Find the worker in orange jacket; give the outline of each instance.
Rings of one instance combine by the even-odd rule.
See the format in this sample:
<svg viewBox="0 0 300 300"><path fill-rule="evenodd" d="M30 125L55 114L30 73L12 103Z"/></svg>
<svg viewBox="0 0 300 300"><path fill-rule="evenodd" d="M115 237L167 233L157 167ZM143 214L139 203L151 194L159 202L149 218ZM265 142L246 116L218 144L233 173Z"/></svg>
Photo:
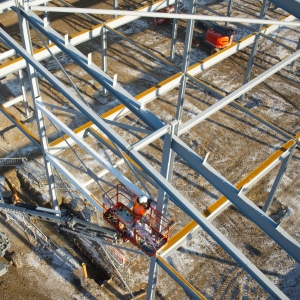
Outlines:
<svg viewBox="0 0 300 300"><path fill-rule="evenodd" d="M141 195L136 197L134 203L135 203L133 209L133 213L137 216L142 217L146 215L148 210L150 207L151 203L148 198L144 195Z"/></svg>

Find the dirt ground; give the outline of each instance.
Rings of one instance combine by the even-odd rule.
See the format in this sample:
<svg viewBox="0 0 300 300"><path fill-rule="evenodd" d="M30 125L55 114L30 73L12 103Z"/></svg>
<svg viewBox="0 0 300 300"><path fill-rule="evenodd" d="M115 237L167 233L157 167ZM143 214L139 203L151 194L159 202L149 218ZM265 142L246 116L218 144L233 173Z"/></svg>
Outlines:
<svg viewBox="0 0 300 300"><path fill-rule="evenodd" d="M1 215L0 230L6 232L12 242L12 250L21 254L25 265L21 270L11 266L6 274L0 278L0 289L4 299L120 299L128 297L128 291L121 291L115 286L100 287L102 281L98 272L67 238L57 234L51 225L38 224L42 231L59 246L55 251L37 243ZM208 163L235 185L286 142L285 138L231 106L226 107L181 136L182 140L203 158L210 151ZM168 262L208 299L269 299L268 294L219 246L204 231L200 231L197 235L169 257ZM291 299L299 299L300 266L236 208L230 207L214 220L213 224ZM118 74L118 82L134 96L179 72L182 62L186 21L179 20L178 39L176 44L175 69L167 66L113 34L108 34L108 75ZM299 62L295 68L288 66L250 91L240 103L252 111L294 137L300 131L299 112ZM26 157L29 161L19 170L34 189L40 191L39 197L25 188L15 170L0 169L0 173L4 174L17 188L23 202L36 202L40 205L49 205L42 159L38 151L30 142L8 119L0 116L0 157ZM298 165L300 158L299 149L296 148L288 168L278 189L275 200L269 212L293 238L300 242L299 215L300 178ZM220 197L220 193L181 159L176 156L172 183L199 211L203 211ZM200 74L198 78L223 93L228 94L242 86L250 51L250 46ZM151 19L142 18L117 29L122 33L155 53L167 58L170 52L171 24L155 25ZM107 104L103 105L94 98L101 86L63 54L57 57L89 105L99 114L103 114L120 103L111 96L106 97ZM185 122L218 101L213 95L194 83L188 81L182 118ZM282 60L292 52L261 37L251 79ZM147 285L149 262L145 257L128 253L126 268L123 275L132 291L138 291ZM74 34L91 26L87 19L79 15L51 14L51 26L61 34ZM166 123L175 115L178 92L178 87L148 104L147 108ZM156 299L190 299L183 290L164 272L160 271ZM264 204L279 168L278 166L247 192L247 197L260 207ZM73 109L72 105L42 77L38 76L42 95L45 102ZM12 74L1 80L0 88L0 102L4 103L20 94L17 74ZM261 1L236 0L232 16L251 17L259 15ZM140 151L153 167L160 171L163 141L158 140ZM295 49L300 36L300 29L282 27L270 35ZM93 62L101 68L102 62L100 36L77 46L84 54L93 53ZM82 262L86 262L90 271L90 278L82 288L77 288L72 281L72 272ZM10 35L20 42L20 37L14 13L8 12L1 15L1 21ZM179 230L191 220L171 202L168 214L176 223L173 233ZM64 113L54 109L53 112L73 130L88 121L84 118ZM26 119L23 106L19 103L9 109L36 135L37 127L33 118ZM117 161L116 156L90 135L84 140L112 163ZM132 144L143 138L145 134L112 126L127 141ZM96 173L103 169L77 145L74 151ZM112 8L112 4L96 1L68 1L76 7ZM210 55L206 46L191 50L190 66ZM220 1L201 0L200 2L225 15L228 2ZM68 86L61 70L51 58L42 63ZM135 9L151 2L118 1L121 9ZM80 162L71 150L65 150L59 157L80 167ZM87 219L95 221L96 216L87 203L77 206ZM133 126L144 126L134 115L130 114L118 121ZM52 124L46 119L48 137L50 142L60 137ZM122 165L122 173L140 188L140 184L127 167ZM249 30L237 26L236 41L250 34ZM94 182L88 188L100 200L103 192ZM87 175L65 165L81 182L85 182ZM279 9L268 11L268 18L281 18L285 13ZM43 47L39 39L31 30L33 44L35 48ZM63 202L67 204L66 191L62 188L59 192ZM113 184L118 183L112 176L106 175L103 179ZM102 22L113 17L93 16ZM157 197L157 190L147 183L152 194ZM0 44L1 53L7 50L4 45ZM29 97L29 87L25 73L25 80ZM184 1L182 11L188 7ZM204 13L203 9L198 9L197 13ZM30 101L31 112L34 107ZM107 190L109 185L103 184Z"/></svg>

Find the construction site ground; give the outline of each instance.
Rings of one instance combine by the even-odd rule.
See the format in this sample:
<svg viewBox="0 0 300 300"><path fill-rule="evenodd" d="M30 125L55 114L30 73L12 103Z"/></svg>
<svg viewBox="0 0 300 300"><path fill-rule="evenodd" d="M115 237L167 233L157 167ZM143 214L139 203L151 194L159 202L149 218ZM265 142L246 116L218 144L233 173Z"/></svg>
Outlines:
<svg viewBox="0 0 300 300"><path fill-rule="evenodd" d="M34 223L59 247L55 250L37 242L0 213L0 231L6 232L12 244L11 250L21 254L24 266L20 269L10 266L8 272L0 278L0 292L3 299L128 299L132 296L129 291L112 282L106 284L98 269L77 249L69 236L59 234L51 224L39 222ZM256 168L287 141L284 137L233 107L228 106L179 137L203 158L209 152L208 162L230 182L236 184ZM174 268L208 299L270 299L269 295L218 245L201 229L196 236L172 254L167 260ZM231 206L214 220L213 224L291 299L300 299L300 267L294 260L234 206ZM118 81L133 97L180 71L183 56L186 21L179 20L174 67L162 63L112 33L108 33L108 75L118 74ZM299 114L300 70L298 61L294 67L289 65L247 93L241 104L294 137L300 130ZM42 155L34 145L6 118L0 114L0 157L25 157L29 160L17 171L13 168L0 168L0 173L16 185L21 201L50 206ZM288 168L278 189L269 213L294 238L300 243L299 201L300 193L299 149L296 148ZM220 197L220 193L181 159L176 156L172 183L199 211L203 211ZM226 95L242 86L251 48L247 47L200 74L199 79ZM169 58L172 26L169 22L159 26L150 19L141 18L116 29L131 39L164 58ZM105 98L98 93L102 87L70 59L61 53L57 57L89 105L100 115L121 104L110 95ZM128 252L126 266L121 271L131 292L140 292L147 287L149 260L144 256ZM218 100L213 94L188 80L182 119L183 123L207 108ZM251 77L257 76L285 58L291 51L261 37ZM55 173L59 188L58 192L62 204L87 220L97 221L96 213L84 199L72 198L65 188L67 184L74 196L77 192ZM50 13L51 27L61 34L73 34L91 27L91 23L83 16L71 14ZM171 121L176 111L178 92L178 87L146 105L148 109L166 123ZM156 299L191 299L177 283L160 269L156 295ZM246 194L257 206L263 206L279 169L278 165ZM75 108L43 78L38 76L43 102L73 109ZM84 151L75 145L74 151L67 150L59 154L62 158L80 167L79 156L86 166L97 173L103 169ZM0 100L1 104L21 94L17 74L12 74L0 80ZM235 0L232 16L259 17L261 1ZM160 171L163 142L158 140L140 151L156 170ZM270 36L296 49L300 34L300 29L281 27ZM93 62L101 68L102 62L100 36L76 47L86 55L92 52ZM21 43L16 14L10 11L1 15L1 22L9 34ZM168 216L176 222L171 234L178 231L192 219L170 202ZM8 109L37 136L38 132L34 117L26 118L23 105L19 103ZM53 109L53 113L74 130L87 122L86 118ZM72 273L83 261L88 265L89 278L82 287L77 287L72 280ZM91 135L84 139L113 164L118 158ZM191 49L190 66L209 56L209 49L203 46ZM95 1L68 1L76 7L112 8L112 3ZM144 134L112 126L130 144L137 142ZM55 62L50 58L43 62L44 66L68 86L68 82ZM221 13L226 14L228 2L201 0L200 2ZM145 1L118 1L121 9L135 9L152 3ZM133 126L147 127L131 113L117 121ZM50 143L61 136L46 118L47 131ZM124 163L120 169L135 185L142 186ZM287 14L278 8L268 12L268 18L278 19ZM99 185L94 183L87 186L99 200L103 193ZM250 34L250 30L232 25L237 29L236 41ZM65 165L83 184L87 179L86 175ZM33 45L36 49L44 46L31 29ZM117 180L108 174L103 179L117 185ZM114 16L94 16L100 22L104 22ZM157 190L147 183L152 195L157 197ZM189 4L186 0L181 7L182 12L186 12ZM25 73L28 99L31 91ZM199 8L196 13L210 14ZM0 43L0 52L8 50ZM56 0L49 5L62 5ZM29 103L32 114L34 109L30 99ZM104 189L109 189L109 185L103 184Z"/></svg>

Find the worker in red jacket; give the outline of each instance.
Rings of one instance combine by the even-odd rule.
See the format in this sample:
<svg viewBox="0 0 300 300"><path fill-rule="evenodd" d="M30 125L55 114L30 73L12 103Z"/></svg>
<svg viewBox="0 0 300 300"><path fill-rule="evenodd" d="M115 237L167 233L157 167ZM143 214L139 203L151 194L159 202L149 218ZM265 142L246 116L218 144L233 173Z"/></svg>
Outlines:
<svg viewBox="0 0 300 300"><path fill-rule="evenodd" d="M133 213L137 216L138 216L142 217L146 215L148 210L150 207L151 203L149 199L145 195L141 195L136 197L134 202Z"/></svg>

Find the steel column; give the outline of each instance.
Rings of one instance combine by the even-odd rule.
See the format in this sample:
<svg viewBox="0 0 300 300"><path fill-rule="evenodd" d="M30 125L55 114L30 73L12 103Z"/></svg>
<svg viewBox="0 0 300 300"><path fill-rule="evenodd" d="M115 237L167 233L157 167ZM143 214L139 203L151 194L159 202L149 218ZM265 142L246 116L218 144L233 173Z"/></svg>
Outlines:
<svg viewBox="0 0 300 300"><path fill-rule="evenodd" d="M233 4L234 0L229 0L227 11L227 16L230 17L231 15ZM229 22L227 22L226 21L225 26L228 26Z"/></svg>
<svg viewBox="0 0 300 300"><path fill-rule="evenodd" d="M23 71L21 70L18 71L19 78L19 82L20 88L22 92L23 103L24 105L26 116L28 118L30 117L30 113L29 109L28 102L26 94L26 89L24 84L23 75Z"/></svg>
<svg viewBox="0 0 300 300"><path fill-rule="evenodd" d="M57 195L55 182L52 167L50 162L46 158L45 153L48 149L48 139L46 133L46 128L43 116L41 112L36 108L36 99L40 97L39 85L36 72L34 68L27 61L27 69L29 81L31 87L32 99L34 105L39 134L40 140L41 145L43 150L43 156L47 179L49 187L49 193L53 208L56 210L59 210L58 198ZM23 45L27 52L32 56L33 53L29 28L28 21L24 18L20 12L20 8L17 9L20 31ZM21 0L22 7L24 7L25 1Z"/></svg>
<svg viewBox="0 0 300 300"><path fill-rule="evenodd" d="M113 8L114 10L118 10L118 0L113 0ZM118 15L116 14L114 16L116 19Z"/></svg>
<svg viewBox="0 0 300 300"><path fill-rule="evenodd" d="M243 85L245 85L249 81L251 74L255 57L257 52L259 40L261 35L260 35L262 28L263 25L261 24L259 25L258 26L258 32L255 38L255 40L252 46L250 56L247 67L244 79ZM266 13L267 9L267 5L269 0L263 0L262 6L259 18L261 19L265 18ZM245 96L245 92L242 96L241 94L240 100L243 100Z"/></svg>
<svg viewBox="0 0 300 300"><path fill-rule="evenodd" d="M173 61L174 61L175 51L175 45L177 37L178 19L173 19L172 28L172 33L170 51L170 60ZM176 0L174 5L175 9L175 12L177 15L178 11L178 0Z"/></svg>
<svg viewBox="0 0 300 300"><path fill-rule="evenodd" d="M50 25L50 13L47 11L45 11L44 14L44 26L46 27ZM47 39L47 44L50 45L51 43L51 41L48 37ZM44 6L48 6L48 3L46 2L45 1Z"/></svg>
<svg viewBox="0 0 300 300"><path fill-rule="evenodd" d="M153 300L155 299L155 295L156 287L158 279L158 266L156 262L156 256L153 256L150 261L150 265L148 279L148 284L146 300Z"/></svg>
<svg viewBox="0 0 300 300"><path fill-rule="evenodd" d="M262 210L265 212L267 212L274 198L279 185L286 170L292 157L296 145L295 144L290 150L290 154L286 157L284 158L282 162L279 170L277 174L274 182L272 187L265 204Z"/></svg>
<svg viewBox="0 0 300 300"><path fill-rule="evenodd" d="M175 119L179 121L175 129L175 135L179 134L178 133L178 129L181 119L185 94L186 84L187 79L186 74L187 71L189 66L189 62L191 51L191 45L193 34L194 24L194 20L188 20L187 25L187 27L185 39L185 44L183 60L182 65L182 75L180 87L178 97L177 107ZM191 15L195 14L196 8L196 0L190 0L189 13Z"/></svg>
<svg viewBox="0 0 300 300"><path fill-rule="evenodd" d="M102 68L103 72L107 73L107 30L103 24L101 30L102 30L101 39L102 57ZM104 86L103 85L102 95L107 97L108 93Z"/></svg>
<svg viewBox="0 0 300 300"><path fill-rule="evenodd" d="M175 126L178 122L173 120L169 133L165 134L163 142L164 142L162 158L161 175L165 178L170 182L172 177L173 167L174 153L171 148L172 139L174 134ZM156 263L156 257L153 257L151 260L148 281L147 300L155 300L155 294L156 286L158 278L158 267ZM168 199L169 201L168 195L162 187L159 187L158 194L157 209L162 215L166 215L168 204Z"/></svg>

